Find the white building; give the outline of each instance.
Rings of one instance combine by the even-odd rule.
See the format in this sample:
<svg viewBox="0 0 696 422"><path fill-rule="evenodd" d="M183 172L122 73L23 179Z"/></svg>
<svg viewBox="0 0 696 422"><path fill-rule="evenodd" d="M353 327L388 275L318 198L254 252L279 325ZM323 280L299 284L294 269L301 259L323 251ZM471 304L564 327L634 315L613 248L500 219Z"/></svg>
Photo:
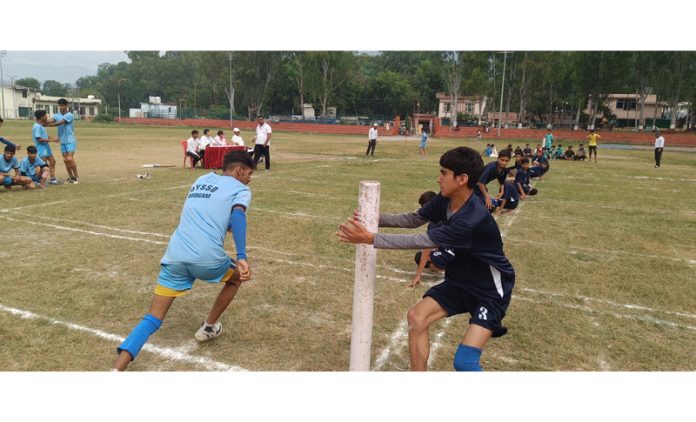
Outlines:
<svg viewBox="0 0 696 422"><path fill-rule="evenodd" d="M134 118L152 118L175 119L177 118L177 106L174 104L166 104L161 103L161 98L159 97L150 96L148 103L140 103L141 105L140 109L129 108L129 117Z"/></svg>
<svg viewBox="0 0 696 422"><path fill-rule="evenodd" d="M4 119L33 119L35 111L44 109L50 114L58 113L58 106L57 101L61 98L65 98L70 102L69 107L77 119L91 119L98 114L102 101L91 96L84 98L79 98L67 96L63 97L51 96L42 95L38 90L17 85L13 86L1 85L0 106L0 116Z"/></svg>

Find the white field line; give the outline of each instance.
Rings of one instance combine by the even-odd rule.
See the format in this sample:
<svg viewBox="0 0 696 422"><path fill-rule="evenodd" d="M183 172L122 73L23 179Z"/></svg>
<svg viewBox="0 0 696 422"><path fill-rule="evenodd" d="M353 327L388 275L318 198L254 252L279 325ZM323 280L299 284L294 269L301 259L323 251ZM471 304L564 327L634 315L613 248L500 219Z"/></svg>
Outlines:
<svg viewBox="0 0 696 422"><path fill-rule="evenodd" d="M395 346L399 344L403 344L407 339L408 332L408 328L406 320L402 320L397 328L391 333L387 347L383 348L377 358L373 366L373 370L376 371L380 370L388 360L390 356L392 350Z"/></svg>
<svg viewBox="0 0 696 422"><path fill-rule="evenodd" d="M195 364L201 366L210 371L247 371L243 368L215 361L209 358L205 357L191 355L180 350L172 348L160 347L150 344L146 344L143 348L143 350L159 355L170 360L178 361ZM47 321L52 324L64 326L71 330L87 333L100 338L119 343L123 342L125 338L114 334L68 322L63 321L49 317L36 314L32 312L0 304L0 311L25 319Z"/></svg>
<svg viewBox="0 0 696 422"><path fill-rule="evenodd" d="M0 216L2 218L13 221L21 222L29 224L41 226L54 228L55 229L68 231L77 232L99 236L114 238L119 239L137 241L156 244L165 245L167 244L167 242L151 240L140 238L114 235L110 234L85 230L50 224L37 222L29 220L20 219L16 219L11 217L4 216Z"/></svg>
<svg viewBox="0 0 696 422"><path fill-rule="evenodd" d="M320 216L308 214L301 212L288 212L273 210L263 208L255 207L250 208L250 212L256 211L269 213L286 215L292 217L296 217L318 219L336 221L337 217L324 216Z"/></svg>
<svg viewBox="0 0 696 422"><path fill-rule="evenodd" d="M599 314L608 315L617 318L654 323L659 325L663 325L672 327L696 331L696 326L677 323L672 321L668 321L663 319L659 319L649 315L634 315L621 313L613 311L608 311L598 310L585 305L569 304L556 301L540 299L535 299L520 295L515 297L520 300L540 304L549 304L555 306L581 311L593 314Z"/></svg>
<svg viewBox="0 0 696 422"><path fill-rule="evenodd" d="M534 241L525 239L513 238L508 237L506 240L513 243L526 243L536 245L552 246L563 252L564 251L574 255L578 251L583 251L596 256L602 257L611 256L609 257L630 256L641 258L646 258L677 261L686 261L691 265L696 264L696 260L686 257L672 257L660 255L643 254L619 250L602 250L595 248L582 247L566 244L561 244L553 242L539 241Z"/></svg>
<svg viewBox="0 0 696 422"><path fill-rule="evenodd" d="M607 205L594 204L580 201L568 200L557 200L545 198L542 203L557 203L564 204L579 205L585 208L591 207L624 211L628 210L624 207L620 207ZM696 212L690 211L674 211L653 209L637 208L632 207L628 209L633 212L641 212L647 214L655 213L660 214L672 214L679 215L696 216Z"/></svg>
<svg viewBox="0 0 696 422"><path fill-rule="evenodd" d="M523 288L522 291L541 295L557 297L563 297L581 300L584 302L594 302L609 305L615 308L623 308L632 310L636 310L654 313L662 313L670 315L694 319L696 320L696 314L692 314L680 312L661 310L657 310L643 305L633 304L624 304L606 299L601 299L580 295L573 295L573 296L561 293L529 288Z"/></svg>
<svg viewBox="0 0 696 422"><path fill-rule="evenodd" d="M68 201L62 200L53 202L46 203L42 203L23 206L11 208L4 209L0 209L0 212L10 212L22 209L30 208L35 207L42 207L59 204L65 203Z"/></svg>
<svg viewBox="0 0 696 422"><path fill-rule="evenodd" d="M103 225L88 223L87 222L64 219L52 217L47 217L39 215L32 215L20 213L13 213L25 217L35 219L35 218L39 219L55 221L59 221L82 225L99 228L125 233L136 234L166 238L170 238L171 236L158 233L137 231L117 228Z"/></svg>

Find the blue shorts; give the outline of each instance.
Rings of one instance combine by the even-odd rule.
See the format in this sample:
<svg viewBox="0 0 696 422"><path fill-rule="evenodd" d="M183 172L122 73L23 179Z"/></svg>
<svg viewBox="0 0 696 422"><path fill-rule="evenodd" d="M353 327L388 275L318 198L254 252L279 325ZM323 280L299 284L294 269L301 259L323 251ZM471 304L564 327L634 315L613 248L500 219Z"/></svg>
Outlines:
<svg viewBox="0 0 696 422"><path fill-rule="evenodd" d="M37 155L43 159L44 158L49 157L53 155L50 146L44 143L38 143L37 147Z"/></svg>
<svg viewBox="0 0 696 422"><path fill-rule="evenodd" d="M425 149L426 147L426 142L421 141L419 147L421 149Z"/></svg>
<svg viewBox="0 0 696 422"><path fill-rule="evenodd" d="M501 325L511 298L511 287L507 289L507 293L502 297L495 295L475 295L471 292L461 288L445 280L444 282L432 287L425 293L423 297L430 297L434 300L451 316L468 312L471 316L469 323L481 326L492 331L492 337L500 337L507 333L507 328Z"/></svg>
<svg viewBox="0 0 696 422"><path fill-rule="evenodd" d="M3 179L3 183L1 183L5 186L9 186L13 185L13 178L10 176L5 176Z"/></svg>
<svg viewBox="0 0 696 422"><path fill-rule="evenodd" d="M161 269L157 280L157 284L178 292L186 291L191 289L196 278L206 282L213 283L217 283L221 282L229 270L234 270L236 267L232 260L228 258L228 261L216 266L207 266L192 264L161 264Z"/></svg>
<svg viewBox="0 0 696 422"><path fill-rule="evenodd" d="M60 144L61 148L61 151L63 154L68 153L74 153L76 150L76 142L71 142L66 144L62 143Z"/></svg>
<svg viewBox="0 0 696 422"><path fill-rule="evenodd" d="M40 183L41 179L41 178L39 174L29 175L23 172L21 172L21 176L27 177L31 179L33 182ZM41 171L43 172L43 166Z"/></svg>

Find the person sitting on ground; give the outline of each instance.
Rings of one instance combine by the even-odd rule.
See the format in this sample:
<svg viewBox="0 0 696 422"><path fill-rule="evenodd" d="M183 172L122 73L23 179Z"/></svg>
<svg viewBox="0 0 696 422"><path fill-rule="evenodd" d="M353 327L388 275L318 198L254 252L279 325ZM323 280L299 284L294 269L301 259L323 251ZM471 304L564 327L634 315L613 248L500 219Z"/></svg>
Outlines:
<svg viewBox="0 0 696 422"><path fill-rule="evenodd" d="M195 170L196 164L203 158L199 153L199 131L194 129L191 133L191 137L187 141L186 155L191 157L191 170Z"/></svg>
<svg viewBox="0 0 696 422"><path fill-rule="evenodd" d="M530 186L530 162L528 158L524 157L521 161L520 166L517 170L515 178L514 183L520 195L520 199L525 200L528 195L537 195L537 189Z"/></svg>
<svg viewBox="0 0 696 422"><path fill-rule="evenodd" d="M489 157L492 151L491 144L487 144L483 154L484 157Z"/></svg>
<svg viewBox="0 0 696 422"><path fill-rule="evenodd" d="M528 157L532 155L532 150L529 143L528 142L523 150L523 152L524 156Z"/></svg>
<svg viewBox="0 0 696 422"><path fill-rule="evenodd" d="M584 148L582 142L579 146L578 150L575 155L575 160L577 160L584 161L586 158L586 152Z"/></svg>
<svg viewBox="0 0 696 422"><path fill-rule="evenodd" d="M244 140L243 139L240 134L240 129L238 128L234 128L233 131L233 136L231 140L231 145L236 146L245 146Z"/></svg>
<svg viewBox="0 0 696 422"><path fill-rule="evenodd" d="M541 144L537 144L536 147L533 152L533 156L529 158L533 158L532 159L539 153L543 151L543 146L542 148Z"/></svg>
<svg viewBox="0 0 696 422"><path fill-rule="evenodd" d="M212 140L211 145L214 146L227 146L227 142L223 131L219 130L216 135Z"/></svg>
<svg viewBox="0 0 696 422"><path fill-rule="evenodd" d="M491 200L491 196L487 188L488 183L495 179L502 185L509 170L507 166L510 160L510 152L506 149L501 151L497 160L489 163L484 167L474 189L474 193L485 205L488 209L492 209L493 207Z"/></svg>
<svg viewBox="0 0 696 422"><path fill-rule="evenodd" d="M513 149L512 144L507 144L509 145L506 148L510 153L512 157Z"/></svg>
<svg viewBox="0 0 696 422"><path fill-rule="evenodd" d="M537 155L534 159L532 168L530 166L529 172L530 178L538 177L540 181L543 180L543 175L548 171L550 167L545 148L541 151L537 151Z"/></svg>
<svg viewBox="0 0 696 422"><path fill-rule="evenodd" d="M523 151L521 147L518 144L515 149L513 155L515 155L515 156L519 153L521 155L523 155Z"/></svg>
<svg viewBox="0 0 696 422"><path fill-rule="evenodd" d="M499 155L497 149L494 144L491 144L491 152L489 156L489 157L494 158L498 158Z"/></svg>
<svg viewBox="0 0 696 422"><path fill-rule="evenodd" d="M19 169L21 176L27 177L32 180L34 187L38 186L41 190L46 188L46 183L50 174L49 166L41 158L37 156L37 148L32 145L27 147L27 156L21 161ZM26 190L31 188L25 186Z"/></svg>
<svg viewBox="0 0 696 422"><path fill-rule="evenodd" d="M0 180L5 189L10 190L12 186L17 185L24 187L26 189L33 189L34 187L32 180L30 178L22 176L19 171L20 166L19 162L15 156L16 152L16 147L13 145L5 145L3 157L0 161ZM15 174L14 176L10 175L12 170L14 170Z"/></svg>
<svg viewBox="0 0 696 422"><path fill-rule="evenodd" d="M575 153L572 148L572 145L569 145L567 149L564 154L564 158L565 160L574 161L575 159Z"/></svg>
<svg viewBox="0 0 696 422"><path fill-rule="evenodd" d="M523 155L522 151L516 151L514 155L515 163L514 161L514 166L510 167L515 169L517 169L516 170L520 168L521 161L523 157Z"/></svg>
<svg viewBox="0 0 696 422"><path fill-rule="evenodd" d="M499 214L507 213L517 208L519 203L520 195L514 183L516 175L516 170L510 169L504 182L500 187L499 193L492 201L493 206L490 210L491 213L497 212Z"/></svg>
<svg viewBox="0 0 696 422"><path fill-rule="evenodd" d="M552 154L552 158L557 160L559 159L563 159L564 150L563 149L562 144L558 144Z"/></svg>
<svg viewBox="0 0 696 422"><path fill-rule="evenodd" d="M418 266L416 274L412 281L406 286L411 288L420 283L421 277L424 269L430 269L431 271L440 273L446 269L447 263L451 262L456 256L454 250L449 248L427 248L416 253L414 259ZM432 191L425 191L419 199L419 204L423 207L428 202L438 195ZM433 230L442 224L440 223L435 223L429 222L427 230Z"/></svg>

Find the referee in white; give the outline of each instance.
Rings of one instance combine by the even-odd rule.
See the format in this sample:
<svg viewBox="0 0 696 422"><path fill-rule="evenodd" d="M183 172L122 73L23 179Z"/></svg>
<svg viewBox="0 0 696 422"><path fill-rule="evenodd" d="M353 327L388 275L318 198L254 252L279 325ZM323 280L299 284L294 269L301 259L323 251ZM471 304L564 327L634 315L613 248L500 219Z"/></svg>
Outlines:
<svg viewBox="0 0 696 422"><path fill-rule="evenodd" d="M661 136L660 132L656 132L655 135L656 139L655 140L654 146L655 168L660 168L661 159L663 151L665 141L663 136Z"/></svg>

